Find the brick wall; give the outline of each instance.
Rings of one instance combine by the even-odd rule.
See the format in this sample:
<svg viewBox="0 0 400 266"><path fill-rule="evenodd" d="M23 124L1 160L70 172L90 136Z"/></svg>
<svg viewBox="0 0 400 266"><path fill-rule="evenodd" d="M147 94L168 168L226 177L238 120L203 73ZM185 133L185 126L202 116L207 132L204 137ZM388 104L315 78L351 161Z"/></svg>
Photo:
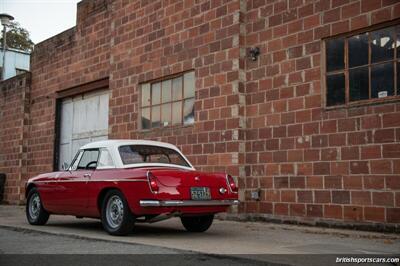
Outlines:
<svg viewBox="0 0 400 266"><path fill-rule="evenodd" d="M23 138L26 142L26 161L28 176L52 170L54 152L56 95L59 91L108 77L110 89L109 138L141 138L161 140L178 145L198 169L209 171L226 171L239 178L241 204L235 217L272 219L282 221L345 225L365 225L379 229L393 229L400 224L400 155L398 151L400 139L400 105L396 102L358 107L327 110L323 108L323 87L321 83L321 39L397 18L400 14L400 5L397 1L381 0L360 1L306 0L207 0L162 1L84 0L78 4L77 26L37 45L32 56L32 83L31 87L29 135ZM190 126L141 131L138 124L139 98L138 92L141 83L183 72L194 69L196 77L195 124ZM260 46L261 54L256 62L248 58L249 47ZM18 199L17 190L8 190L7 197ZM260 200L252 199L251 192L260 193Z"/></svg>
<svg viewBox="0 0 400 266"><path fill-rule="evenodd" d="M209 171L227 171L237 176L244 172L244 157L240 150L240 146L244 152L244 132L241 125L244 124L244 88L239 76L243 69L243 63L240 59L240 47L241 41L240 22L243 17L240 7L240 1L191 1L134 1L130 4L120 1L116 3L115 26L119 29L112 34L112 61L110 86L112 93L110 104L110 136L114 138L140 138L161 140L178 145L198 169ZM196 81L195 125L186 127L178 126L167 129L153 130L149 132L140 131L138 123L138 93L141 83L192 69L195 71Z"/></svg>
<svg viewBox="0 0 400 266"><path fill-rule="evenodd" d="M321 82L322 56L320 39L355 30L400 17L400 6L398 1L308 1L291 0L287 1L248 1L246 17L246 47L259 46L262 54L257 62L246 60L246 117L249 128L246 135L246 195L245 212L263 213L265 217L283 220L296 220L302 222L323 222L353 224L361 222L386 224L388 228L400 224L400 144L400 104L394 103L328 110L323 108L323 86ZM261 201L257 202L249 200L249 192L261 188Z"/></svg>
<svg viewBox="0 0 400 266"><path fill-rule="evenodd" d="M29 118L29 103L30 81L30 73L26 73L7 80L0 83L0 141L1 145L0 152L0 173L6 173L6 180L4 194L4 201L12 203L19 203L24 197L22 188L27 178L26 167L27 163L26 158L26 149Z"/></svg>
<svg viewBox="0 0 400 266"><path fill-rule="evenodd" d="M31 120L28 150L28 172L32 175L53 170L53 159L55 135L56 92L108 77L109 73L110 35L111 22L110 17L112 6L111 1L99 0L83 0L78 5L77 26L61 33L36 45L31 58L32 85L31 102Z"/></svg>

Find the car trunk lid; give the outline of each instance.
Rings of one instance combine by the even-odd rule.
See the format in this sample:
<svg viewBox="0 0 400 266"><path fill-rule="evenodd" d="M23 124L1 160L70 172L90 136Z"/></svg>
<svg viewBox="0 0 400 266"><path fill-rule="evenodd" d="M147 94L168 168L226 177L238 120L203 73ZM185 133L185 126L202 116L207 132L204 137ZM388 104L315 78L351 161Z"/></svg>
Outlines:
<svg viewBox="0 0 400 266"><path fill-rule="evenodd" d="M211 174L198 171L178 169L158 168L160 169L148 169L157 179L160 184L164 186L171 187L226 187L226 180L223 174Z"/></svg>

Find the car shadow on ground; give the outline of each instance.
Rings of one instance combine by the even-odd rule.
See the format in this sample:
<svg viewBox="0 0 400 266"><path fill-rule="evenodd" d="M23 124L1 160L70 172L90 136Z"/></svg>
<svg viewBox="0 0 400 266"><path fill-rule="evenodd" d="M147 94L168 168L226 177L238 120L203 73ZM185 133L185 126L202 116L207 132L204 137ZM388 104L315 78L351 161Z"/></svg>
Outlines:
<svg viewBox="0 0 400 266"><path fill-rule="evenodd" d="M149 223L136 223L133 231L128 235L131 236L171 236L186 236L193 235L200 236L206 234L207 237L214 236L218 236L222 233L211 230L203 233L196 233L188 232L184 229L182 225L178 224L172 227L171 225L166 226L161 223L147 224ZM67 221L54 221L52 222L50 217L49 222L43 226L51 228L61 228L70 230L73 229L80 230L84 230L90 233L101 233L107 234L104 230L100 221L91 219L76 219L72 218Z"/></svg>

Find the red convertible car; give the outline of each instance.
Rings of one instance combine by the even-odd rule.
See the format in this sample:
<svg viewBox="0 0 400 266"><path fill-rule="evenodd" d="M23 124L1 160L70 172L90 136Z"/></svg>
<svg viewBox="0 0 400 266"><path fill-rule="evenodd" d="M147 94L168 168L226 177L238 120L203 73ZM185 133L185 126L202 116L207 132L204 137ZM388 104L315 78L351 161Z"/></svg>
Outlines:
<svg viewBox="0 0 400 266"><path fill-rule="evenodd" d="M224 173L206 173L197 171L176 146L167 143L139 140L108 140L88 144L80 148L70 166L63 166L63 171L42 174L30 179L26 185L26 215L29 223L33 225L42 225L46 223L50 214L74 215L79 218L84 217L100 218L105 230L112 235L126 235L132 230L135 222L147 222L151 223L172 217L179 216L184 227L190 232L204 232L212 225L214 214L226 211L229 206L238 204L238 188L232 176Z"/></svg>

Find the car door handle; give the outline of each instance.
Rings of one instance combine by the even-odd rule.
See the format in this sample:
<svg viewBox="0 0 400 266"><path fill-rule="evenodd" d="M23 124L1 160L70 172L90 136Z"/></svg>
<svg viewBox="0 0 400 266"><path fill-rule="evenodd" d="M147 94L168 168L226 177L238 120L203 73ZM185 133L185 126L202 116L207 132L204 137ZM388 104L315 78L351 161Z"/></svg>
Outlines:
<svg viewBox="0 0 400 266"><path fill-rule="evenodd" d="M83 176L87 178L91 177L91 174L87 173L83 175Z"/></svg>

